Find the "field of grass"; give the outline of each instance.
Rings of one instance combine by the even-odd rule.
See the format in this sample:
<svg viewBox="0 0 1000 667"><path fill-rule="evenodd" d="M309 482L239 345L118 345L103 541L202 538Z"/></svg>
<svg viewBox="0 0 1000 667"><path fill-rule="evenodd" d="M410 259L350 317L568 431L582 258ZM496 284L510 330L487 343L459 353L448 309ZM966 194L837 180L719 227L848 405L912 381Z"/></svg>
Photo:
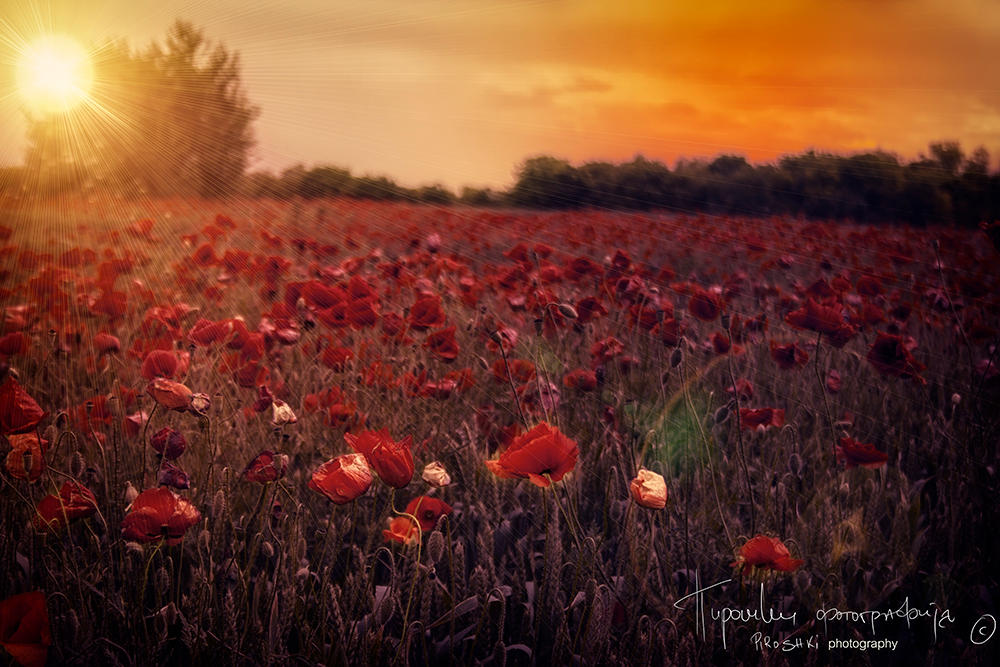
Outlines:
<svg viewBox="0 0 1000 667"><path fill-rule="evenodd" d="M785 219L445 208L338 200L305 203L73 200L25 211L9 200L1 208L0 457L0 647L25 663L73 664L811 664L995 664L999 652L989 624L998 611L997 463L1000 414L998 253L985 234L947 229L868 228ZM631 488L641 469L662 475L668 496L663 508ZM321 464L354 451L368 453L355 470L324 487ZM186 439L185 451L162 456L152 445L167 426ZM444 487L424 481L424 467L437 460L451 479ZM867 640L892 640L897 645L859 650ZM383 428L392 442L365 446ZM271 466L248 466L267 450Z"/></svg>

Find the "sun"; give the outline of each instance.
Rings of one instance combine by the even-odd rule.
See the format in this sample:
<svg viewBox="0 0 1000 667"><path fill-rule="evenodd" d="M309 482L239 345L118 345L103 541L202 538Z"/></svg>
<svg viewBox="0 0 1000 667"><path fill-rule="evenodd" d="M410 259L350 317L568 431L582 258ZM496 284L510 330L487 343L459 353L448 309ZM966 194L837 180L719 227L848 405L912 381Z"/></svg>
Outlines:
<svg viewBox="0 0 1000 667"><path fill-rule="evenodd" d="M31 110L43 113L68 112L87 98L93 77L91 62L87 52L75 40L59 35L50 35L33 42L22 51L17 68L17 81L21 96Z"/></svg>

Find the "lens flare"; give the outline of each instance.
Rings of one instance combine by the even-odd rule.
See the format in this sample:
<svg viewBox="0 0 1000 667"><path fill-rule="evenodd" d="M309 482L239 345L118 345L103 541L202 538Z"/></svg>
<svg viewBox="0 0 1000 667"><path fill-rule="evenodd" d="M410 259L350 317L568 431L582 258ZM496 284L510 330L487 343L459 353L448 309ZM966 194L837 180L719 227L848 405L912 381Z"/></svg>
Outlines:
<svg viewBox="0 0 1000 667"><path fill-rule="evenodd" d="M76 42L64 36L51 35L40 39L27 46L21 54L17 71L18 88L25 103L33 111L44 113L67 112L87 98L93 76L90 59L86 51Z"/></svg>

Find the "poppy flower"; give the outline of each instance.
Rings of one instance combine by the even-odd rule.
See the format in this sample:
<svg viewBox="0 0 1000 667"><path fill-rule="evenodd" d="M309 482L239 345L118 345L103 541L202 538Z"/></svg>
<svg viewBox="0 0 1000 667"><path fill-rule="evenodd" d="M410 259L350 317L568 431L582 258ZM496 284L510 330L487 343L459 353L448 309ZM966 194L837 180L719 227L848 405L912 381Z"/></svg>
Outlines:
<svg viewBox="0 0 1000 667"><path fill-rule="evenodd" d="M509 382L508 369L511 377L516 384L525 384L533 380L536 374L536 369L534 364L530 361L522 359L508 359L506 365L503 359L498 359L492 364L491 369L494 378L499 382L505 384Z"/></svg>
<svg viewBox="0 0 1000 667"><path fill-rule="evenodd" d="M441 300L439 296L435 295L430 295L419 297L410 310L408 321L411 328L422 330L440 326L445 323L445 315L441 305Z"/></svg>
<svg viewBox="0 0 1000 667"><path fill-rule="evenodd" d="M410 501L406 507L405 512L416 517L420 525L421 530L425 532L433 530L441 516L451 514L453 510L451 506L442 500L426 496L418 496Z"/></svg>
<svg viewBox="0 0 1000 667"><path fill-rule="evenodd" d="M740 424L742 429L752 429L760 427L766 428L783 426L785 421L785 411L781 409L766 407L764 408L740 408Z"/></svg>
<svg viewBox="0 0 1000 667"><path fill-rule="evenodd" d="M270 450L264 450L249 462L243 473L243 477L251 482L264 483L273 482L285 476L289 460L288 455L276 453Z"/></svg>
<svg viewBox="0 0 1000 667"><path fill-rule="evenodd" d="M131 504L131 509L122 522L122 533L125 538L145 543L152 542L165 538L168 545L175 545L180 543L186 530L201 520L200 512L187 500L179 496L165 486L142 491Z"/></svg>
<svg viewBox="0 0 1000 667"><path fill-rule="evenodd" d="M408 436L403 440L398 442L392 439L387 429L384 428L378 431L363 431L356 435L348 433L344 435L345 440L355 451L363 454L370 465L384 482L398 489L402 488L409 484L414 474L414 465L411 452L412 436Z"/></svg>
<svg viewBox="0 0 1000 667"><path fill-rule="evenodd" d="M410 517L400 516L389 519L389 529L383 531L383 537L388 541L394 541L404 544L413 544L418 542L421 533L419 524L415 523Z"/></svg>
<svg viewBox="0 0 1000 667"><path fill-rule="evenodd" d="M659 474L641 467L636 476L630 483L630 494L637 504L650 509L664 509L667 499L667 489L664 477Z"/></svg>
<svg viewBox="0 0 1000 667"><path fill-rule="evenodd" d="M18 354L24 354L28 350L30 338L23 332L14 332L0 337L0 355L7 356L12 356Z"/></svg>
<svg viewBox="0 0 1000 667"><path fill-rule="evenodd" d="M47 413L41 409L37 402L23 389L13 376L7 375L0 386L0 433L6 434L23 433L33 430L44 418Z"/></svg>
<svg viewBox="0 0 1000 667"><path fill-rule="evenodd" d="M11 449L6 458L6 468L13 477L24 480L35 481L39 479L45 467L44 456L48 448L48 441L40 438L36 433L24 433L20 434L12 434L7 436Z"/></svg>
<svg viewBox="0 0 1000 667"><path fill-rule="evenodd" d="M51 630L44 592L33 591L10 597L0 602L0 644L13 659L25 667L44 667L47 661L48 649L51 644Z"/></svg>
<svg viewBox="0 0 1000 667"><path fill-rule="evenodd" d="M534 484L543 488L551 486L545 475L549 476L552 482L557 482L575 466L579 452L577 443L565 435L557 428L542 421L529 431L514 438L509 447L495 460L486 460L486 466L500 478L527 478Z"/></svg>
<svg viewBox="0 0 1000 667"><path fill-rule="evenodd" d="M825 386L830 393L835 393L839 392L842 386L842 378L840 374L837 370L831 368L828 373L825 382Z"/></svg>
<svg viewBox="0 0 1000 667"><path fill-rule="evenodd" d="M451 482L450 476L442 464L438 461L434 461L426 465L422 473L422 479L432 486L439 487L448 486Z"/></svg>
<svg viewBox="0 0 1000 667"><path fill-rule="evenodd" d="M868 361L882 374L900 377L904 379L914 379L924 385L927 381L918 374L927 367L914 359L900 335L879 333L867 356Z"/></svg>
<svg viewBox="0 0 1000 667"><path fill-rule="evenodd" d="M726 393L746 399L752 399L754 395L754 386L752 382L746 378L737 378L733 385L726 388Z"/></svg>
<svg viewBox="0 0 1000 667"><path fill-rule="evenodd" d="M176 459L186 451L187 441L183 434L169 427L164 427L151 437L150 444L157 453L168 459Z"/></svg>
<svg viewBox="0 0 1000 667"><path fill-rule="evenodd" d="M452 326L428 335L423 344L433 355L445 362L452 362L458 357L459 347L455 337L456 328Z"/></svg>
<svg viewBox="0 0 1000 667"><path fill-rule="evenodd" d="M801 348L794 342L783 344L779 344L772 340L770 342L770 353L773 360L783 369L792 369L804 365L808 360L809 356L807 352Z"/></svg>
<svg viewBox="0 0 1000 667"><path fill-rule="evenodd" d="M590 351L594 367L605 364L617 356L623 353L625 348L624 343L615 337L612 336L595 342L592 346Z"/></svg>
<svg viewBox="0 0 1000 667"><path fill-rule="evenodd" d="M167 486L181 490L190 488L190 479L187 473L177 465L168 460L163 460L159 468L157 475L157 483L162 486Z"/></svg>
<svg viewBox="0 0 1000 667"><path fill-rule="evenodd" d="M147 392L157 403L165 408L181 411L189 409L192 403L193 392L186 385L157 376L147 386Z"/></svg>
<svg viewBox="0 0 1000 667"><path fill-rule="evenodd" d="M745 574L748 567L788 572L796 570L803 564L805 560L791 558L790 550L777 538L759 535L747 541L741 548L736 561L731 563L731 567L739 567L741 572Z"/></svg>
<svg viewBox="0 0 1000 667"><path fill-rule="evenodd" d="M121 348L121 344L118 338L110 334L102 332L95 335L93 339L94 346L99 355L111 354L120 352Z"/></svg>
<svg viewBox="0 0 1000 667"><path fill-rule="evenodd" d="M845 462L847 470L859 466L874 469L884 466L888 460L888 455L876 449L872 444L859 442L849 437L839 438L835 449L838 462Z"/></svg>
<svg viewBox="0 0 1000 667"><path fill-rule="evenodd" d="M89 517L97 511L97 505L95 496L88 488L75 481L69 480L62 485L59 495L48 495L42 498L37 505L33 524L39 532L59 531L74 519Z"/></svg>
<svg viewBox="0 0 1000 667"><path fill-rule="evenodd" d="M712 321L717 318L722 309L722 303L719 296L709 291L699 287L696 287L688 302L688 310L690 314L699 319L705 321Z"/></svg>
<svg viewBox="0 0 1000 667"><path fill-rule="evenodd" d="M354 500L365 493L373 482L373 477L363 454L359 453L341 455L322 464L313 474L308 484L309 488L324 495L336 504L345 504Z"/></svg>
<svg viewBox="0 0 1000 667"><path fill-rule="evenodd" d="M597 377L595 371L584 369L576 369L566 374L563 379L563 383L565 387L574 389L578 391L585 392L594 390L597 386Z"/></svg>
<svg viewBox="0 0 1000 667"><path fill-rule="evenodd" d="M151 380L157 377L172 378L185 374L189 363L189 357L186 353L181 356L171 350L152 350L146 354L142 364L141 373L146 380Z"/></svg>

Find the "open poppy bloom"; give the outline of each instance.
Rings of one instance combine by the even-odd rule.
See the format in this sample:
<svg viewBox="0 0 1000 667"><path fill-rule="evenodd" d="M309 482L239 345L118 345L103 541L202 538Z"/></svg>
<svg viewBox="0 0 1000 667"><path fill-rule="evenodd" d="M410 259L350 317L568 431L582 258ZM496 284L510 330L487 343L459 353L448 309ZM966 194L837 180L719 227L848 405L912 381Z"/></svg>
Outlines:
<svg viewBox="0 0 1000 667"><path fill-rule="evenodd" d="M637 504L650 509L664 509L667 499L667 489L664 477L659 474L641 467L636 476L630 483L630 494Z"/></svg>
<svg viewBox="0 0 1000 667"><path fill-rule="evenodd" d="M743 575L747 574L747 568L756 568L787 572L796 570L803 564L805 560L791 558L790 550L777 538L759 535L747 541L741 548L736 561L731 563L731 567L738 567Z"/></svg>
<svg viewBox="0 0 1000 667"><path fill-rule="evenodd" d="M752 429L760 427L766 428L783 426L785 422L785 415L783 409L766 407L764 408L740 408L740 424L742 429Z"/></svg>
<svg viewBox="0 0 1000 667"><path fill-rule="evenodd" d="M426 532L433 530L438 520L441 516L451 514L453 510L451 506L442 500L426 496L418 496L410 501L406 507L405 512L416 517L420 525L421 530Z"/></svg>
<svg viewBox="0 0 1000 667"><path fill-rule="evenodd" d="M394 441L386 428L376 431L365 430L356 435L346 433L343 438L355 451L364 455L370 465L384 482L398 489L402 488L409 484L414 474L414 465L411 450L413 436L408 436L402 441Z"/></svg>
<svg viewBox="0 0 1000 667"><path fill-rule="evenodd" d="M62 485L59 495L46 495L37 505L33 524L39 532L58 531L75 519L91 516L98 510L95 496L88 488L72 480L68 480Z"/></svg>
<svg viewBox="0 0 1000 667"><path fill-rule="evenodd" d="M45 467L44 456L48 448L48 441L41 439L35 432L7 435L8 441L12 448L6 458L6 467L9 473L15 478L24 480L35 481L39 479Z"/></svg>
<svg viewBox="0 0 1000 667"><path fill-rule="evenodd" d="M835 449L838 462L845 462L847 470L859 466L874 469L883 466L888 462L888 455L876 449L873 444L859 442L849 437L839 438Z"/></svg>
<svg viewBox="0 0 1000 667"><path fill-rule="evenodd" d="M251 482L264 483L273 482L285 476L289 460L286 454L278 454L269 450L264 450L259 454L248 464L243 473L244 478Z"/></svg>
<svg viewBox="0 0 1000 667"><path fill-rule="evenodd" d="M187 444L186 439L183 434L169 427L164 427L151 437L150 443L155 451L167 459L176 459L183 454L186 449Z"/></svg>
<svg viewBox="0 0 1000 667"><path fill-rule="evenodd" d="M345 504L354 500L364 494L372 484L373 477L363 454L359 453L341 455L322 464L313 474L308 484L309 488L324 495L336 504Z"/></svg>
<svg viewBox="0 0 1000 667"><path fill-rule="evenodd" d="M400 516L389 519L389 529L383 531L383 538L390 541L395 541L404 544L413 544L419 542L421 531L420 525L416 523L408 517L404 516Z"/></svg>
<svg viewBox="0 0 1000 667"><path fill-rule="evenodd" d="M714 293L699 287L696 287L688 303L688 310L695 318L705 321L712 321L717 318L722 309L723 304L720 297Z"/></svg>
<svg viewBox="0 0 1000 667"><path fill-rule="evenodd" d="M441 305L441 300L439 296L435 295L421 296L413 305L410 310L408 321L411 328L423 330L443 325L445 322L445 315Z"/></svg>
<svg viewBox="0 0 1000 667"><path fill-rule="evenodd" d="M26 667L42 667L46 664L48 649L51 644L51 628L47 610L45 594L39 590L10 597L0 603L0 644L13 659Z"/></svg>
<svg viewBox="0 0 1000 667"><path fill-rule="evenodd" d="M927 381L918 374L927 367L914 359L900 335L880 333L867 354L868 361L882 374L896 376L905 379L914 379L925 385Z"/></svg>
<svg viewBox="0 0 1000 667"><path fill-rule="evenodd" d="M773 360L783 369L790 369L803 365L808 361L809 355L794 342L783 344L779 344L772 340L770 343L770 353Z"/></svg>
<svg viewBox="0 0 1000 667"><path fill-rule="evenodd" d="M187 530L201 519L200 512L187 500L177 495L165 486L141 492L132 503L131 509L122 521L122 533L125 538L142 542L154 542L164 538L169 545L179 544Z"/></svg>
<svg viewBox="0 0 1000 667"><path fill-rule="evenodd" d="M423 344L432 354L443 361L448 362L454 361L457 357L459 352L459 347L455 337L456 328L451 326L428 335Z"/></svg>
<svg viewBox="0 0 1000 667"><path fill-rule="evenodd" d="M578 391L585 392L594 390L597 386L597 379L595 371L580 368L569 372L563 378L563 383L565 387L574 389Z"/></svg>
<svg viewBox="0 0 1000 667"><path fill-rule="evenodd" d="M157 403L165 408L181 411L189 409L192 403L193 392L186 385L157 376L147 386L147 391Z"/></svg>
<svg viewBox="0 0 1000 667"><path fill-rule="evenodd" d="M23 389L13 376L8 375L0 385L0 433L6 434L15 433L24 433L30 431L36 427L46 415L35 400Z"/></svg>
<svg viewBox="0 0 1000 667"><path fill-rule="evenodd" d="M488 468L500 478L527 478L535 485L545 488L550 486L550 480L555 483L574 468L579 452L577 443L563 434L560 430L542 421L529 431L514 438L509 447L495 460L489 460L485 462Z"/></svg>

